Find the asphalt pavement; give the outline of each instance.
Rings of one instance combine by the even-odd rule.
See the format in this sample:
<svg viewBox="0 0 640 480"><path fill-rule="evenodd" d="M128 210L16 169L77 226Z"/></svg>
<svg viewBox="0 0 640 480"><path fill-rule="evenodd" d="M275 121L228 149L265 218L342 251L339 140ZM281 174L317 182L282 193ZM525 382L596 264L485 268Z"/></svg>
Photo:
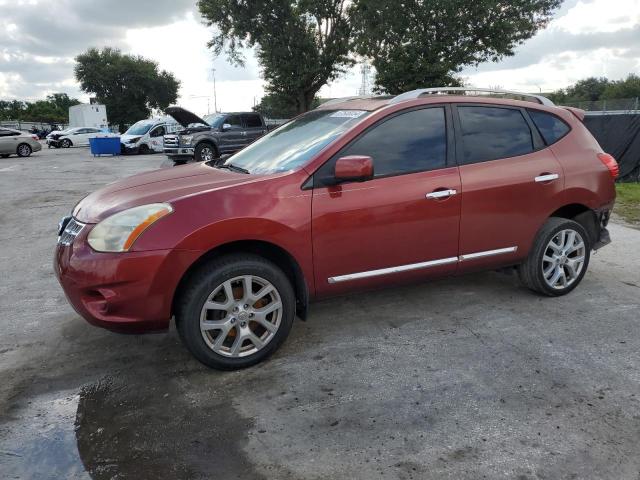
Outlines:
<svg viewBox="0 0 640 480"><path fill-rule="evenodd" d="M87 325L68 305L51 269L57 222L87 193L119 178L171 164L161 155L92 158L85 149L45 150L30 158L0 159L0 478L176 479L181 478L258 479L633 479L640 476L640 231L617 224L610 225L613 243L596 254L581 286L569 296L555 299L539 297L520 286L513 276L490 272L313 303L307 323L296 321L288 341L269 361L247 370L225 373L206 369L188 354L173 329L166 334L122 336Z"/></svg>

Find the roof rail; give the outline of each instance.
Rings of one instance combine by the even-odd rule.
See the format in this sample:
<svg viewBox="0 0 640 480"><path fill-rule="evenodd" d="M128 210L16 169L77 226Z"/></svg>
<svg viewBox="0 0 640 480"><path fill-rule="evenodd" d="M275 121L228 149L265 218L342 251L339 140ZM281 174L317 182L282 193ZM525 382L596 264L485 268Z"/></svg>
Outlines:
<svg viewBox="0 0 640 480"><path fill-rule="evenodd" d="M361 100L372 98L371 96L352 96L348 97L345 97L332 99L320 104L319 106L327 106L329 105L342 103L350 101L359 100L363 99Z"/></svg>
<svg viewBox="0 0 640 480"><path fill-rule="evenodd" d="M455 87L439 87L435 88L428 88L413 90L399 95L393 98L390 102L390 104L394 104L418 98L423 95L428 94L440 94L448 92L478 92L505 95L514 95L533 98L539 103L546 106L554 106L555 104L547 98L541 95L510 91L479 88Z"/></svg>

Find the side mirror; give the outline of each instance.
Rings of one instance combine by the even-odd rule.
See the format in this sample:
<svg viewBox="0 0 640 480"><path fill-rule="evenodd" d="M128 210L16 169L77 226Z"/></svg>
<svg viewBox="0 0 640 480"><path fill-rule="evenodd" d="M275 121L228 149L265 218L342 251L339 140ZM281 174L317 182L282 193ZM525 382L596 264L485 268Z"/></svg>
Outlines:
<svg viewBox="0 0 640 480"><path fill-rule="evenodd" d="M365 181L373 178L374 172L373 159L368 156L353 155L339 158L336 162L335 167L335 180L337 183L350 181L359 182Z"/></svg>
<svg viewBox="0 0 640 480"><path fill-rule="evenodd" d="M231 126L233 125L227 123L223 124L221 131L222 130L223 132L226 131L230 130L233 127Z"/></svg>

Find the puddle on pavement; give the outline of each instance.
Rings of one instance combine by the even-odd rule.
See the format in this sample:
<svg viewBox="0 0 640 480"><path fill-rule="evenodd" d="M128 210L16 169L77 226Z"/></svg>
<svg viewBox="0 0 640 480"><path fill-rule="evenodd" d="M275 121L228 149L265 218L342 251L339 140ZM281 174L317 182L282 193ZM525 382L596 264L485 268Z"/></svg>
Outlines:
<svg viewBox="0 0 640 480"><path fill-rule="evenodd" d="M115 381L108 377L98 382L83 387L78 391L66 391L32 397L28 406L13 411L5 417L10 419L0 426L0 478L15 479L110 479L147 478L162 479L191 478L210 478L214 473L217 478L261 479L242 449L254 422L240 415L225 395L203 393L197 399L187 393L193 386L186 378L177 383L164 377L148 378L143 387L137 382Z"/></svg>
<svg viewBox="0 0 640 480"><path fill-rule="evenodd" d="M15 419L0 425L0 477L8 479L81 479L90 478L86 472L77 450L74 425L79 397L75 391L63 391L34 397L26 408L12 412Z"/></svg>

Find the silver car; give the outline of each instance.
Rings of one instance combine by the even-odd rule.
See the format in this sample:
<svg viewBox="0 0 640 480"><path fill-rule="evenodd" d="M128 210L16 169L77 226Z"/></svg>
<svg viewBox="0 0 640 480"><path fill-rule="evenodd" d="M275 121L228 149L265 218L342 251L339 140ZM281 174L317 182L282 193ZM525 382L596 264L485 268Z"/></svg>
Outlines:
<svg viewBox="0 0 640 480"><path fill-rule="evenodd" d="M41 150L42 146L38 140L31 134L11 129L0 128L0 158L6 158L13 154L15 154L21 157L26 157L30 156L32 152L36 152Z"/></svg>

